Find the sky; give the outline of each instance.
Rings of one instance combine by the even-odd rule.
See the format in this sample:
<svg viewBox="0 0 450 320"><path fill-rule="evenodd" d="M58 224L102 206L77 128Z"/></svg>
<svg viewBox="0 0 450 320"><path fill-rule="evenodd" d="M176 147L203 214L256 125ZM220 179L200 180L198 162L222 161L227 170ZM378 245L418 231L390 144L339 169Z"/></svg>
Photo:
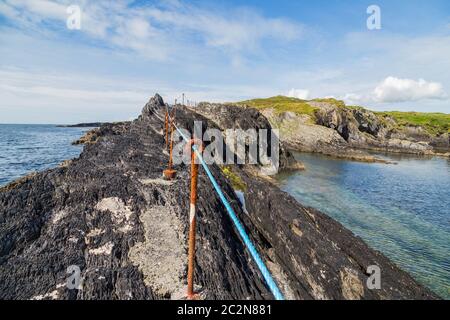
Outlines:
<svg viewBox="0 0 450 320"><path fill-rule="evenodd" d="M0 0L0 123L68 123L129 120L137 117L150 97L158 92L170 104L184 92L188 101L229 102L280 95L287 95L304 99L334 97L352 105L361 105L373 110L394 110L450 113L450 0L370 0L323 0L309 1L275 0L271 1L255 0L141 1L119 0ZM379 16L374 17L373 4L379 9ZM367 28L372 24L379 21L378 28Z"/></svg>

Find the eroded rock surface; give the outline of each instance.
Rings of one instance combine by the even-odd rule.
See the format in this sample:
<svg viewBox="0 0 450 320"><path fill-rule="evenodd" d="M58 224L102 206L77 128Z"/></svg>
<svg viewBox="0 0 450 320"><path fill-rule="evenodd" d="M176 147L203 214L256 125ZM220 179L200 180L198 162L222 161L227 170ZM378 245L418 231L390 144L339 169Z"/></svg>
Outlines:
<svg viewBox="0 0 450 320"><path fill-rule="evenodd" d="M244 130L253 129L257 130L262 129L272 129L272 126L268 119L260 112L253 108L244 108L239 106L227 104L211 103L201 102L192 110L208 119L212 120L223 131L229 129L240 129ZM298 170L304 169L303 164L296 160L290 151L286 147L285 143L280 136L280 141L279 160L280 170Z"/></svg>
<svg viewBox="0 0 450 320"><path fill-rule="evenodd" d="M0 299L167 299L182 298L186 279L186 242L188 226L190 171L187 165L176 165L177 178L170 183L161 179L162 171L167 167L168 155L164 151L163 123L157 118L164 115L164 103L159 95L150 100L137 120L127 123L101 125L95 144L86 144L80 157L63 166L42 172L0 190ZM230 184L216 165L211 165L212 171L287 298L296 299L428 299L437 297L427 289L418 284L381 254L369 248L365 243L332 219L313 209L305 207L267 181L250 175L242 168L234 168L247 185L245 193L246 213ZM195 281L204 299L272 299L271 295L204 172L200 169ZM382 270L382 290L369 290L365 284L368 277L367 266L377 264ZM79 289L70 289L66 284L68 278L67 269L71 266L79 266L83 282ZM201 116L183 108L177 115L178 125L192 130L193 121Z"/></svg>

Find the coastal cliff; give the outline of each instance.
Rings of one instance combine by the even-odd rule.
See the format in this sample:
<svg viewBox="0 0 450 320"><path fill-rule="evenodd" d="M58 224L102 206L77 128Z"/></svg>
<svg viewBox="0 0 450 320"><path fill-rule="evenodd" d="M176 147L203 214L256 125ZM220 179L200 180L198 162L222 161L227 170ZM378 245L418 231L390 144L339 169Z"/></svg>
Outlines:
<svg viewBox="0 0 450 320"><path fill-rule="evenodd" d="M183 164L176 166L177 177L173 182L161 179L162 171L167 168L168 156L164 151L163 122L165 103L157 94L147 103L138 119L118 124L104 124L96 132L79 157L56 168L41 172L0 189L0 299L184 299L186 283L190 167ZM253 175L246 165L232 167L233 174L244 187L245 211L224 168L212 164L211 170L287 299L433 299L438 298L380 253L372 249L340 224L317 210L305 207L266 179ZM202 299L273 299L258 270L243 244L218 196L214 193L204 171L200 170L198 192L197 250L196 255L195 282ZM222 128L226 125L181 106L177 112L177 125L192 131L194 120L203 119L208 127ZM369 275L367 270L373 264L381 269L381 290L371 290L365 285ZM66 287L69 266L77 266L81 270L82 284L77 290ZM255 114L259 127L267 126L267 119ZM284 150L285 168L290 166L290 155ZM233 124L244 123L248 117L240 118L238 113Z"/></svg>
<svg viewBox="0 0 450 320"><path fill-rule="evenodd" d="M362 161L371 162L379 160L365 151L370 150L384 152L407 153L421 155L429 155L450 156L450 115L407 112L374 112L358 106L347 106L343 101L328 99L303 100L280 96L264 99L256 99L233 104L239 108L257 108L268 118L273 127L280 129L280 139L290 148L300 151L320 153L336 157Z"/></svg>

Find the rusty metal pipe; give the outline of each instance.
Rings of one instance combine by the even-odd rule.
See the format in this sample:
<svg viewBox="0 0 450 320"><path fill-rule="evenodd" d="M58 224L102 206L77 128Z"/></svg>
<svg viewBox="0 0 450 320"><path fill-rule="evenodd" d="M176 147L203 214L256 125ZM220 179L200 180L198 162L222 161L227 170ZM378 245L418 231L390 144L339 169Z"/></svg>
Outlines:
<svg viewBox="0 0 450 320"><path fill-rule="evenodd" d="M188 278L187 295L188 299L195 299L198 297L194 291L194 283L195 261L195 252L196 230L196 210L197 196L198 174L198 170L199 166L196 162L196 154L194 150L192 150L192 146L197 143L197 146L200 146L200 153L202 150L202 144L197 140L193 139L188 142L187 147L189 147L191 151L191 185L190 204L189 219L190 223L189 236L188 263Z"/></svg>
<svg viewBox="0 0 450 320"><path fill-rule="evenodd" d="M174 126L172 121L171 123L171 128L170 143L170 147L169 160L168 169L171 170L172 170L173 162L173 144Z"/></svg>
<svg viewBox="0 0 450 320"><path fill-rule="evenodd" d="M191 161L191 185L190 208L189 218L190 222L189 238L188 265L188 285L187 294L188 298L194 297L194 288L195 250L196 228L196 208L197 194L198 172L198 164L195 164L195 152L192 152Z"/></svg>
<svg viewBox="0 0 450 320"><path fill-rule="evenodd" d="M166 110L165 115L165 147L167 151L169 144L169 117L168 110Z"/></svg>
<svg viewBox="0 0 450 320"><path fill-rule="evenodd" d="M173 170L173 140L175 124L175 109L173 109L171 118L170 116L169 118L171 134L170 132L170 145L168 169L163 171L163 175L165 179L170 180L174 179L176 175L176 170Z"/></svg>

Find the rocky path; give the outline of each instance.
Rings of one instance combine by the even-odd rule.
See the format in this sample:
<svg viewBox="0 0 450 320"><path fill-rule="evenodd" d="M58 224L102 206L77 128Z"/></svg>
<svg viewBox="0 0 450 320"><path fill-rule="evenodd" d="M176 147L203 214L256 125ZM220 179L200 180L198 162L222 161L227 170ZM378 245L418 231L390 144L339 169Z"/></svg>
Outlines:
<svg viewBox="0 0 450 320"><path fill-rule="evenodd" d="M169 157L163 152L164 144L161 121L155 117L155 112L162 114L164 105L160 96L154 96L145 107L141 116L133 122L101 126L94 143L86 145L80 157L58 168L45 171L0 190L0 299L175 299L183 297L186 284L186 241L188 230L189 168L184 165L177 166L177 179L170 183L160 179ZM252 176L241 168L235 168L248 187L244 195L248 214L244 213L234 191L215 164L211 169L286 297L293 299L391 299L436 298L431 292L416 283L411 277L330 218L312 209L303 207L291 197L268 182ZM204 173L200 169L199 186L197 244L195 279L203 299L268 299L272 297ZM367 267L374 264L381 266L382 290L370 290L366 287ZM75 265L81 270L82 284L77 290L66 287L67 269ZM177 117L181 126L191 129L193 120L200 116L188 110L181 110Z"/></svg>

